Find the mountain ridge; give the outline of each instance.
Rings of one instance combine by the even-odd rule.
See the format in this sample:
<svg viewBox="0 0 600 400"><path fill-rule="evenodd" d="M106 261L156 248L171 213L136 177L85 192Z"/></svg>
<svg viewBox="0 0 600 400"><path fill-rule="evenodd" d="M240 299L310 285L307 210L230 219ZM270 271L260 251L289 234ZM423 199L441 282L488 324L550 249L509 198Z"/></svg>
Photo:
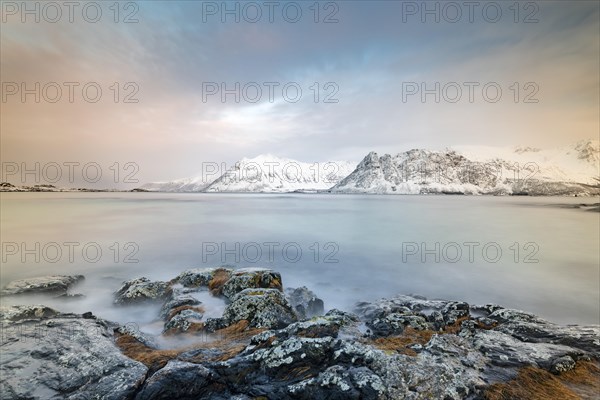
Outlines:
<svg viewBox="0 0 600 400"><path fill-rule="evenodd" d="M149 191L182 192L253 192L265 193L310 192L391 194L432 194L437 193L510 195L515 194L552 195L600 195L600 141L591 139L577 142L570 145L551 149L543 149L532 147L455 146L440 150L417 148L391 155L371 151L358 163L335 161L308 163L264 153L253 158L243 158L214 179L207 179L206 174L165 182L147 183L140 188Z"/></svg>

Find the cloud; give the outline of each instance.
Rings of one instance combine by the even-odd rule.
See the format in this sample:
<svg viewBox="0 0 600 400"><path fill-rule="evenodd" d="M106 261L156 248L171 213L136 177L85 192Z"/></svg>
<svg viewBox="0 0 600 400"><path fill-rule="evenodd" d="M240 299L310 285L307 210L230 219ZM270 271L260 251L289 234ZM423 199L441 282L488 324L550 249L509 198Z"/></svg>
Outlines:
<svg viewBox="0 0 600 400"><path fill-rule="evenodd" d="M598 135L599 5L593 2L539 2L538 23L523 24L524 8L516 24L509 9L498 23L488 23L479 16L473 23L421 22L419 15L402 22L403 2L338 2L337 23L325 24L321 20L334 9L320 9L320 23L314 23L314 12L303 2L303 19L290 24L281 17L257 23L221 23L219 15L203 23L202 2L168 2L139 2L138 24L114 23L109 17L94 25L80 19L72 23L22 23L15 17L2 24L2 82L34 83L97 82L104 92L99 103L60 101L56 103L20 101L18 94L2 104L2 159L13 161L48 160L127 160L139 163L142 180L164 180L192 174L202 160L231 163L240 158L268 152L309 161L343 157L358 160L370 150L398 152L409 147L442 147L455 144L556 146ZM403 102L403 84L407 82L435 84L478 82L477 101L434 102L431 94L423 104L418 94ZM224 103L217 94L204 101L203 86L207 82L223 83L229 88L238 84L279 82L272 100L265 93L255 104L228 94ZM492 81L503 89L503 99L496 104L483 100L479 88ZM288 101L280 89L288 82L302 87L302 98L296 102ZM524 103L528 82L536 83L538 103ZM124 103L125 96L135 91L127 83L137 84L136 103ZM118 82L118 102L114 103L114 82ZM514 99L517 81L519 90L517 103ZM328 95L338 103L323 102Z"/></svg>

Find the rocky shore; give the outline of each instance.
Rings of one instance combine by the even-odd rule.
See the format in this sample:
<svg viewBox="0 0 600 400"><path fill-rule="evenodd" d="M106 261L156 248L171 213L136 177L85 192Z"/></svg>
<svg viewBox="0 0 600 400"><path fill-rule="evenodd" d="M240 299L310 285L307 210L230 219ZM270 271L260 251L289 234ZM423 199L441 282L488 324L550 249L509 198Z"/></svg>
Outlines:
<svg viewBox="0 0 600 400"><path fill-rule="evenodd" d="M163 324L162 335L153 336L140 331L135 324L120 325L95 316L92 310L81 315L61 312L42 305L17 305L1 308L0 399L236 399L241 400L264 399L597 399L600 392L600 326L559 326L526 312L491 304L473 305L460 301L430 300L414 295L402 295L373 302L358 302L353 310L328 310L320 298L308 288L285 288L280 273L266 269L235 269L222 267L186 270L167 283L140 278L124 282L114 293L115 308L157 302L161 307L156 319ZM19 296L37 292L67 295L70 287L84 277L53 276L10 282L1 293L17 304ZM219 317L199 299L207 294L223 301L223 310ZM162 348L160 337L186 338L184 347Z"/></svg>

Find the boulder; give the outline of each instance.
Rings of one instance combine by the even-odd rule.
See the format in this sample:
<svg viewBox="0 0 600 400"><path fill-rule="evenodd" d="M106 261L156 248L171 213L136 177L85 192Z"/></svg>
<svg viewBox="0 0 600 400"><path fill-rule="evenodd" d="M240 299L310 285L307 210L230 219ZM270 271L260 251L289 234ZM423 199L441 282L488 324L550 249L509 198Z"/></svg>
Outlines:
<svg viewBox="0 0 600 400"><path fill-rule="evenodd" d="M165 324L164 328L164 332L187 332L194 323L200 323L204 315L196 310L190 309L186 309L181 311L175 315L169 320Z"/></svg>
<svg viewBox="0 0 600 400"><path fill-rule="evenodd" d="M223 320L226 326L234 324L242 320L248 320L251 327L272 329L273 328L282 328L297 320L294 311L282 292L276 289L245 289L233 296L231 303L227 305L223 314Z"/></svg>
<svg viewBox="0 0 600 400"><path fill-rule="evenodd" d="M115 294L114 303L119 305L134 304L146 301L159 301L167 299L170 291L168 283L159 281L155 282L150 281L148 278L143 277L124 282Z"/></svg>
<svg viewBox="0 0 600 400"><path fill-rule="evenodd" d="M301 287L299 288L288 288L285 292L288 300L296 312L299 319L305 319L324 314L324 302L306 287Z"/></svg>
<svg viewBox="0 0 600 400"><path fill-rule="evenodd" d="M210 383L214 374L208 369L201 365L175 360L170 360L168 364L145 381L144 385L134 399L139 400L170 399L189 399L208 398L211 392L210 387Z"/></svg>
<svg viewBox="0 0 600 400"><path fill-rule="evenodd" d="M2 291L1 294L5 296L12 295L39 293L58 295L64 295L74 285L84 280L84 275L52 275L50 276L36 277L17 280L8 283Z"/></svg>
<svg viewBox="0 0 600 400"><path fill-rule="evenodd" d="M217 268L198 268L187 270L179 274L174 280L175 282L179 283L185 287L192 288L221 286L227 280L228 280L232 272L232 269L224 267L219 267Z"/></svg>
<svg viewBox="0 0 600 400"><path fill-rule="evenodd" d="M113 325L100 319L87 318L74 314L63 314L43 306L21 306L2 308L2 355L0 392L3 399L47 399L51 398L70 399L98 398L107 399L124 399L132 397L146 377L147 367L124 356L113 342Z"/></svg>
<svg viewBox="0 0 600 400"><path fill-rule="evenodd" d="M231 301L235 295L246 289L261 288L270 288L282 291L282 281L280 273L274 271L269 269L257 268L242 268L232 272L231 277L224 283L220 293Z"/></svg>
<svg viewBox="0 0 600 400"><path fill-rule="evenodd" d="M160 319L167 320L169 316L179 308L185 306L194 306L199 305L202 303L192 296L187 294L186 294L173 297L164 303L160 311Z"/></svg>

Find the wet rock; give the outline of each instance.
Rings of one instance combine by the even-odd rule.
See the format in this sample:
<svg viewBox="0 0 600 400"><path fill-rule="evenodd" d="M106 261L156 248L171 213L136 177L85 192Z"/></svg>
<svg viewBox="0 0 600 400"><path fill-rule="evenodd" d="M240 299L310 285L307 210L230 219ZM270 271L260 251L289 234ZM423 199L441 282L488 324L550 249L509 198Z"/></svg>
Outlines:
<svg viewBox="0 0 600 400"><path fill-rule="evenodd" d="M447 325L451 325L456 324L459 319L469 316L469 312L470 308L468 304L464 302L448 302L441 311L444 321Z"/></svg>
<svg viewBox="0 0 600 400"><path fill-rule="evenodd" d="M83 275L53 275L49 276L22 279L9 282L1 292L2 295L15 295L37 293L44 293L57 295L66 294L69 288L85 279Z"/></svg>
<svg viewBox="0 0 600 400"><path fill-rule="evenodd" d="M218 330L223 329L229 326L230 325L226 319L222 318L207 318L204 323L204 329L208 332L214 332Z"/></svg>
<svg viewBox="0 0 600 400"><path fill-rule="evenodd" d="M139 303L145 301L154 301L165 300L169 295L169 288L167 282L152 282L147 278L143 277L124 282L115 294L115 298L114 303L122 305Z"/></svg>
<svg viewBox="0 0 600 400"><path fill-rule="evenodd" d="M201 365L176 360L168 361L166 366L147 379L144 385L134 399L139 400L168 399L192 399L205 398L211 394L210 383L214 374L208 369Z"/></svg>
<svg viewBox="0 0 600 400"><path fill-rule="evenodd" d="M121 399L130 398L145 379L147 368L143 365L124 356L115 345L113 339L113 326L108 322L98 319L86 319L74 314L62 314L42 306L24 306L2 309L2 355L0 392L5 399L46 399L50 398L73 399L95 398L112 399Z"/></svg>
<svg viewBox="0 0 600 400"><path fill-rule="evenodd" d="M244 268L233 271L231 276L224 284L221 291L222 295L231 300L232 300L235 295L246 289L259 288L270 288L282 291L282 281L280 273L274 271L269 269L257 268Z"/></svg>
<svg viewBox="0 0 600 400"><path fill-rule="evenodd" d="M197 311L190 309L185 309L180 312L174 316L166 323L164 328L164 332L171 331L182 332L186 332L195 323L200 323L203 317L203 314Z"/></svg>
<svg viewBox="0 0 600 400"><path fill-rule="evenodd" d="M400 334L409 326L417 330L425 330L431 328L424 317L415 315L407 315L395 313L391 313L382 318L377 318L366 323L366 324L372 331L373 335L378 336L387 336Z"/></svg>
<svg viewBox="0 0 600 400"><path fill-rule="evenodd" d="M529 365L549 369L552 360L578 351L567 346L547 343L533 343L521 341L507 334L493 330L478 331L473 337L471 348L473 348L487 357L493 365L505 368L508 367L517 367Z"/></svg>
<svg viewBox="0 0 600 400"><path fill-rule="evenodd" d="M341 366L332 366L314 378L309 379L289 386L288 391L291 396L307 399L337 399L341 400L348 399L379 399L385 391L384 383L377 375L367 368L363 367L357 367L345 368Z"/></svg>
<svg viewBox="0 0 600 400"><path fill-rule="evenodd" d="M269 341L275 339L282 341L294 337L323 338L328 337L337 338L341 330L345 333L350 332L354 333L354 337L358 337L359 333L351 328L356 328L359 322L356 316L336 310L332 310L327 315L313 318L307 321L302 321L293 323L282 329L265 331L251 338L247 351L251 351L255 348L263 345Z"/></svg>
<svg viewBox="0 0 600 400"><path fill-rule="evenodd" d="M572 357L568 356L563 356L552 360L551 365L550 371L556 374L558 374L572 370L576 366L576 362Z"/></svg>
<svg viewBox="0 0 600 400"><path fill-rule="evenodd" d="M368 399L469 399L484 398L483 392L490 383L511 380L523 367L532 366L559 374L572 369L580 360L600 360L600 327L558 326L529 313L490 305L473 307L463 302L427 299L419 296L403 296L356 304L357 315L334 309L324 315L298 321L296 310L280 289L256 287L238 289L246 285L275 285L278 278L261 269L236 272L187 272L180 276L190 287L171 282L160 315L166 322L166 332L195 332L199 325L210 333L234 325L234 329L207 336L213 342L188 348L182 353L158 349L153 337L140 332L132 325L119 327L90 315L85 317L61 313L43 306L25 306L0 309L0 318L8 324L25 325L26 334L18 332L8 337L4 345L11 351L28 352L15 364L9 356L7 367L2 363L2 372L21 369L27 379L19 379L14 371L1 386L12 397L103 398L245 400L258 398L283 400ZM37 332L29 326L43 321L44 327L61 327L65 320L100 328L100 333L84 335L85 342L100 337L109 354L99 354L100 361L86 361L89 353L95 356L99 351L96 345L77 342L71 348L60 339L36 347L20 341ZM205 318L192 292L205 290L204 282L214 295L222 295L231 279L227 292L228 303L221 318ZM135 361L116 357L110 334L116 328L117 342L127 337L144 357L152 356L161 361L150 364L150 371ZM250 327L269 329L250 337L255 332ZM109 388L105 374L116 383ZM73 362L78 371L65 370ZM143 277L140 284L153 284ZM303 301L308 291L301 288ZM76 383L84 389L73 389ZM92 365L99 371L90 371Z"/></svg>
<svg viewBox="0 0 600 400"><path fill-rule="evenodd" d="M13 322L25 320L46 318L54 316L58 314L58 311L46 306L40 305L19 305L15 306L4 306L0 307L0 320L5 322L9 321Z"/></svg>
<svg viewBox="0 0 600 400"><path fill-rule="evenodd" d="M258 289L251 288L242 290L232 297L231 303L227 305L223 314L223 318L227 325L231 325L242 320L248 320L251 327L264 328L270 329L275 328L282 328L297 320L294 311L282 292L276 289Z"/></svg>
<svg viewBox="0 0 600 400"><path fill-rule="evenodd" d="M490 314L489 318L498 321L498 326L494 329L512 336L522 341L538 343L546 343L559 344L572 347L583 351L597 354L600 353L600 326L562 326L551 323L532 314L517 310L502 309Z"/></svg>
<svg viewBox="0 0 600 400"><path fill-rule="evenodd" d="M312 291L305 287L295 288L296 289L290 288L286 289L286 295L293 308L296 312L299 319L305 319L324 314L324 302L316 296Z"/></svg>
<svg viewBox="0 0 600 400"><path fill-rule="evenodd" d="M214 280L217 275L220 275L220 279L227 280L231 274L232 269L223 267L219 267L217 268L199 268L187 270L178 275L174 280L184 286L190 288L209 287L209 284Z"/></svg>
<svg viewBox="0 0 600 400"><path fill-rule="evenodd" d="M159 347L156 341L155 337L140 331L139 326L135 323L130 322L125 325L120 326L115 330L118 334L122 335L126 335L130 336L145 346L152 349L158 349Z"/></svg>
<svg viewBox="0 0 600 400"><path fill-rule="evenodd" d="M164 320L168 319L168 316L174 312L178 308L185 306L194 306L199 305L202 303L193 296L186 294L172 298L164 303L160 311L160 318Z"/></svg>

